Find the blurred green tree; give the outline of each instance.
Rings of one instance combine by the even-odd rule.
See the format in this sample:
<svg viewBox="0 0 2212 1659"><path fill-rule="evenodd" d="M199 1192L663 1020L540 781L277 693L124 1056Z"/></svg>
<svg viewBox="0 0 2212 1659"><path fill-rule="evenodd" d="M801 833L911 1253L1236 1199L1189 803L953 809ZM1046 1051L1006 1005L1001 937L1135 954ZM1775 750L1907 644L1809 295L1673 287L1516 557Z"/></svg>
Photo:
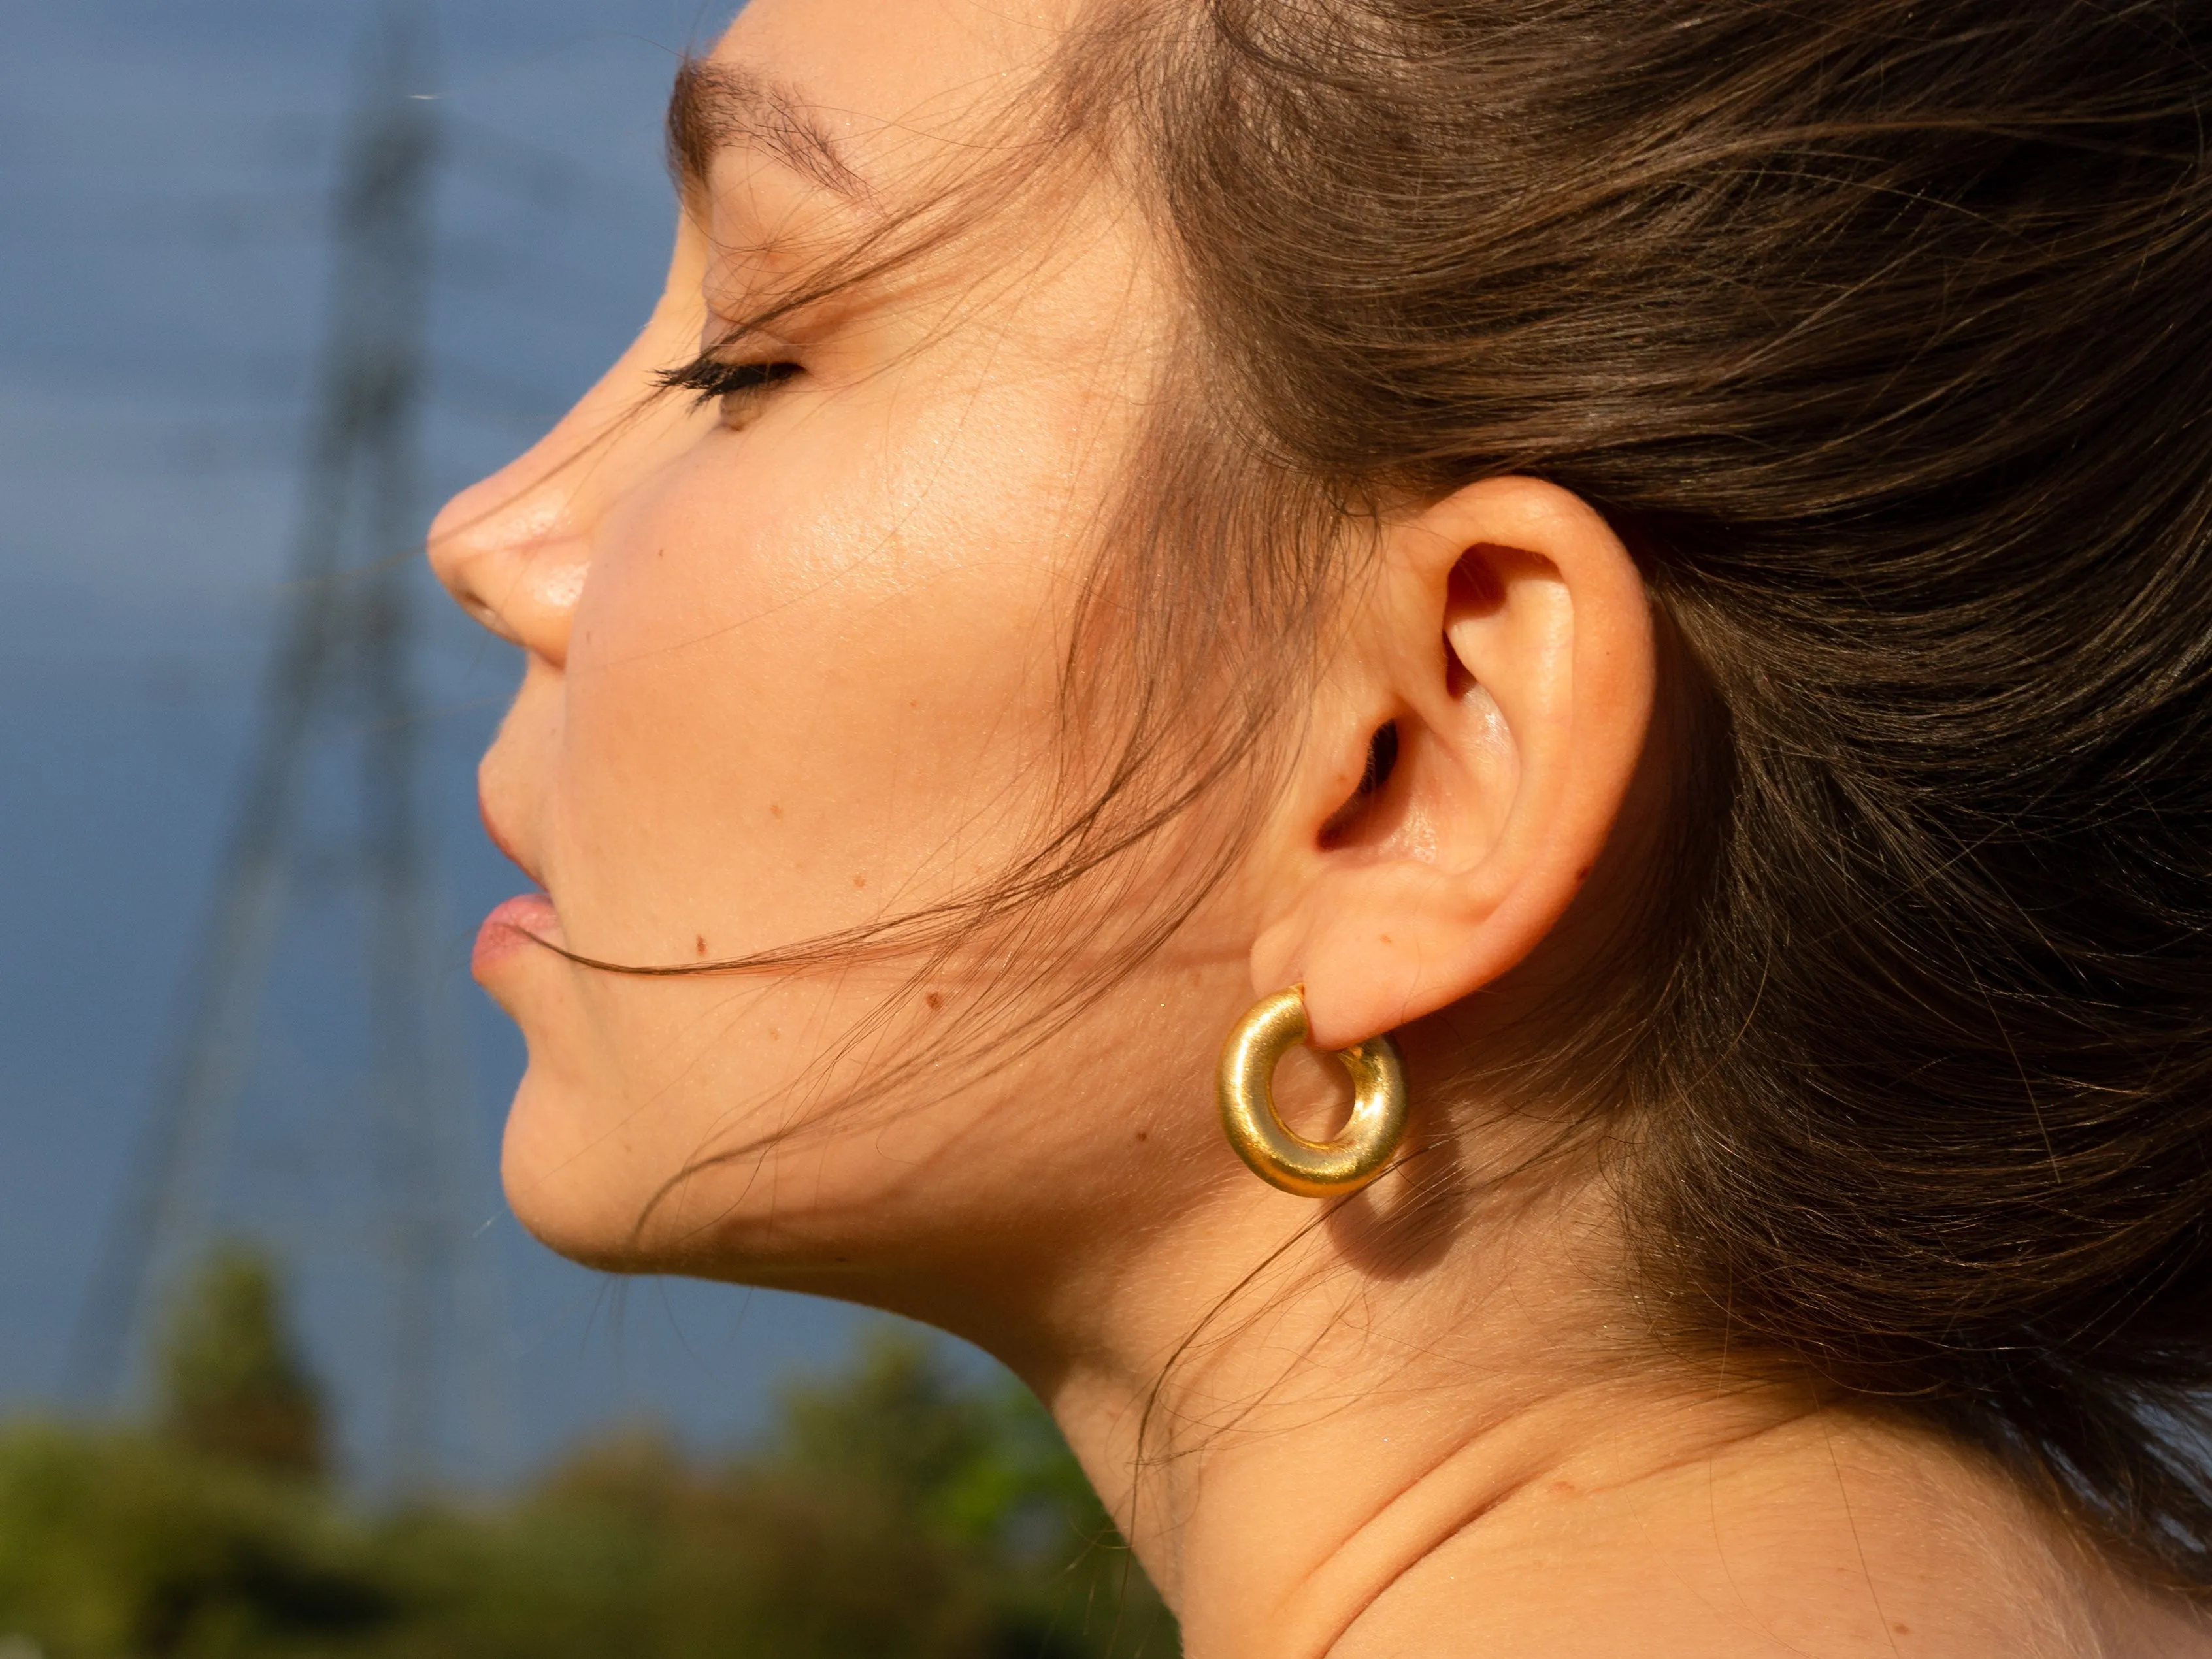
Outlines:
<svg viewBox="0 0 2212 1659"><path fill-rule="evenodd" d="M459 1529L452 1516L418 1516L393 1538L417 1595L439 1613L411 1629L405 1653L445 1659L582 1659L611 1652L665 1659L1170 1659L1177 1650L1173 1625L1119 1539L1046 1413L1018 1384L967 1381L946 1363L941 1345L888 1325L868 1333L850 1366L787 1386L775 1430L748 1454L715 1464L689 1460L665 1433L635 1425L580 1449L495 1520Z"/></svg>
<svg viewBox="0 0 2212 1659"><path fill-rule="evenodd" d="M0 1635L16 1632L52 1659L1173 1659L1174 1626L1109 1523L1045 1413L1011 1381L978 1382L951 1364L940 1344L888 1325L870 1335L848 1368L805 1379L787 1389L773 1430L748 1451L718 1462L689 1457L665 1432L626 1429L580 1449L529 1488L500 1502L447 1503L374 1516L349 1509L341 1494L302 1476L295 1438L234 1432L224 1400L292 1402L314 1395L286 1334L277 1277L264 1262L257 1278L232 1257L194 1291L171 1348L170 1394L155 1436L22 1424L0 1432Z"/></svg>
<svg viewBox="0 0 2212 1659"><path fill-rule="evenodd" d="M1171 1626L1048 1415L1028 1391L1007 1378L983 1387L961 1379L945 1362L942 1347L905 1329L884 1325L868 1333L853 1364L837 1375L808 1379L784 1390L781 1431L752 1476L763 1489L808 1494L816 1504L842 1499L846 1536L875 1531L918 1556L923 1545L933 1547L941 1605L963 1633L945 1652L1066 1656L1171 1651ZM897 1598L863 1559L838 1563L831 1551L789 1551L788 1583L810 1587L790 1599L792 1609L877 1605L885 1627L899 1620Z"/></svg>
<svg viewBox="0 0 2212 1659"><path fill-rule="evenodd" d="M161 1357L156 1435L94 1433L28 1425L0 1437L0 1626L32 1632L52 1655L215 1656L289 1652L361 1638L397 1617L400 1605L365 1551L366 1535L315 1490L326 1463L321 1397L289 1328L280 1275L264 1252L238 1243L217 1248L191 1281L173 1313Z"/></svg>
<svg viewBox="0 0 2212 1659"><path fill-rule="evenodd" d="M0 1631L20 1632L37 1641L51 1659L203 1659L336 1652L388 1626L404 1610L364 1532L307 1483L146 1437L22 1424L0 1437Z"/></svg>
<svg viewBox="0 0 2212 1659"><path fill-rule="evenodd" d="M162 1355L162 1422L165 1431L179 1443L216 1458L309 1478L325 1473L327 1455L321 1391L305 1364L291 1331L279 1273L265 1250L234 1241L213 1250L175 1312Z"/></svg>

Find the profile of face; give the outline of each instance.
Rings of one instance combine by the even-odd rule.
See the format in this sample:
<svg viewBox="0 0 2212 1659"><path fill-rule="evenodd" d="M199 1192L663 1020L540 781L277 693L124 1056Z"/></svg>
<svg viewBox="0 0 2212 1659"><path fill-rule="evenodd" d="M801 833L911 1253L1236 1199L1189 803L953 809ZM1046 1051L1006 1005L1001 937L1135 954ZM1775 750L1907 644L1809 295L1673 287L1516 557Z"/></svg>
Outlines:
<svg viewBox="0 0 2212 1659"><path fill-rule="evenodd" d="M750 957L838 935L946 899L1016 855L1053 727L1057 636L1083 516L1102 493L1146 374L1146 306L1130 226L1093 215L1042 250L981 240L942 269L782 318L774 337L722 338L767 289L835 246L863 238L902 190L943 168L997 85L1034 72L1055 30L1049 9L769 0L750 7L711 59L719 149L683 226L665 294L639 341L538 447L453 501L431 534L439 574L471 612L526 653L526 683L482 773L490 833L546 893L504 908L479 945L477 973L526 1033L531 1061L508 1124L504 1173L518 1214L560 1249L612 1266L677 1261L754 1277L869 1268L872 1254L972 1228L984 1209L1008 1226L1048 1226L1052 1206L1018 1196L1067 1185L1040 1169L1102 1129L1033 1067L918 1112L851 1112L809 1130L808 1116L880 1072L885 1044L921 1044L970 989L952 972L921 987L913 1010L881 1030L886 996L915 978L913 960L836 960L812 969L692 977L625 977L574 964L533 939L615 963L678 966ZM719 354L727 390L660 392L653 378L707 349ZM817 112L792 118L787 101L799 85Z"/></svg>
<svg viewBox="0 0 2212 1659"><path fill-rule="evenodd" d="M1445 1004L1528 951L1586 875L1636 759L1650 651L1634 572L1595 515L1543 485L1494 485L1399 525L1357 633L1310 714L1303 757L1238 867L1168 939L1048 1032L939 1088L872 1086L902 1066L928 1085L937 1032L1011 983L1096 967L1090 938L1001 939L982 958L833 947L890 918L948 905L1017 864L1051 820L1070 620L1157 380L1174 354L1178 309L1144 213L1096 163L1019 213L987 214L881 281L854 283L732 338L752 310L975 165L971 155L1059 48L1068 19L1055 4L754 0L690 83L685 123L705 149L661 302L636 343L539 446L448 505L430 537L440 576L471 615L526 652L525 684L481 774L491 835L544 890L497 912L478 945L477 975L526 1032L531 1060L507 1125L504 1175L517 1215L562 1252L612 1267L660 1267L849 1293L975 1331L989 1324L966 1263L1013 1296L1190 1215L1200 1194L1245 1178L1214 1127L1207 1079L1223 1033L1255 993L1304 979L1316 1039L1340 1047ZM1321 1066L1285 1067L1285 1111L1325 1124L1333 1088ZM1360 793L1376 731L1397 742L1387 805ZM1565 733L1577 699L1613 717L1570 766ZM1202 801L1165 860L1237 828ZM1439 884L1458 884L1450 932L1420 933ZM637 975L592 964L679 969L753 961L753 969Z"/></svg>

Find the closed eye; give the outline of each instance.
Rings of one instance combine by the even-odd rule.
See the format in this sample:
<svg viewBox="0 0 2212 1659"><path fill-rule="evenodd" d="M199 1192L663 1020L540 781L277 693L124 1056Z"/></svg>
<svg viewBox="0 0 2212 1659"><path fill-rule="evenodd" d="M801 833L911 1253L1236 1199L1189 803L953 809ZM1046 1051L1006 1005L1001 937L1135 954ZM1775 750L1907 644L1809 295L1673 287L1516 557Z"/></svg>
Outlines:
<svg viewBox="0 0 2212 1659"><path fill-rule="evenodd" d="M655 380L662 389L691 392L695 405L715 399L741 398L763 392L804 371L801 364L784 360L727 362L710 354L703 354L681 367L659 372Z"/></svg>
<svg viewBox="0 0 2212 1659"><path fill-rule="evenodd" d="M720 422L726 428L737 429L749 423L763 398L777 386L803 373L801 364L781 359L726 360L708 351L678 368L661 372L656 378L661 389L690 393L692 407L719 400Z"/></svg>

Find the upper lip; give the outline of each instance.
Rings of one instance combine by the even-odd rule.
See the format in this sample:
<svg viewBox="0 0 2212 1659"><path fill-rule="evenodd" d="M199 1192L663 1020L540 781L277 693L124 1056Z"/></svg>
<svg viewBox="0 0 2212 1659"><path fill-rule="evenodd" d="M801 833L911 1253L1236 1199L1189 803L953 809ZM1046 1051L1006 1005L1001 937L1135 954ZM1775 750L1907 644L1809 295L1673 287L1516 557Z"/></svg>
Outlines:
<svg viewBox="0 0 2212 1659"><path fill-rule="evenodd" d="M480 792L478 799L479 815L487 836L498 850L542 890L545 884L538 871L521 855L493 815L489 805Z"/></svg>

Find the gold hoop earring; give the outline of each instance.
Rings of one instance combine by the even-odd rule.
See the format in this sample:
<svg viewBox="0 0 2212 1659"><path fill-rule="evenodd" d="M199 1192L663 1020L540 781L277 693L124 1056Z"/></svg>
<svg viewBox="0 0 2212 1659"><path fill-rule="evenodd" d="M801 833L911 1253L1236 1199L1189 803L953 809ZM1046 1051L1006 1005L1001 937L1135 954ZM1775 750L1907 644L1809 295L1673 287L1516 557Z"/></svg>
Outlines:
<svg viewBox="0 0 2212 1659"><path fill-rule="evenodd" d="M1310 1035L1302 984L1263 998L1237 1023L1224 1047L1217 1076L1218 1103L1227 1139L1246 1164L1264 1181L1282 1190L1303 1196L1322 1197L1356 1191L1381 1172L1402 1140L1407 1117L1407 1093L1400 1052L1389 1035L1381 1035L1333 1054L1353 1079L1356 1103L1343 1136L1329 1144L1310 1141L1286 1128L1276 1109L1272 1094L1272 1076L1282 1056Z"/></svg>

